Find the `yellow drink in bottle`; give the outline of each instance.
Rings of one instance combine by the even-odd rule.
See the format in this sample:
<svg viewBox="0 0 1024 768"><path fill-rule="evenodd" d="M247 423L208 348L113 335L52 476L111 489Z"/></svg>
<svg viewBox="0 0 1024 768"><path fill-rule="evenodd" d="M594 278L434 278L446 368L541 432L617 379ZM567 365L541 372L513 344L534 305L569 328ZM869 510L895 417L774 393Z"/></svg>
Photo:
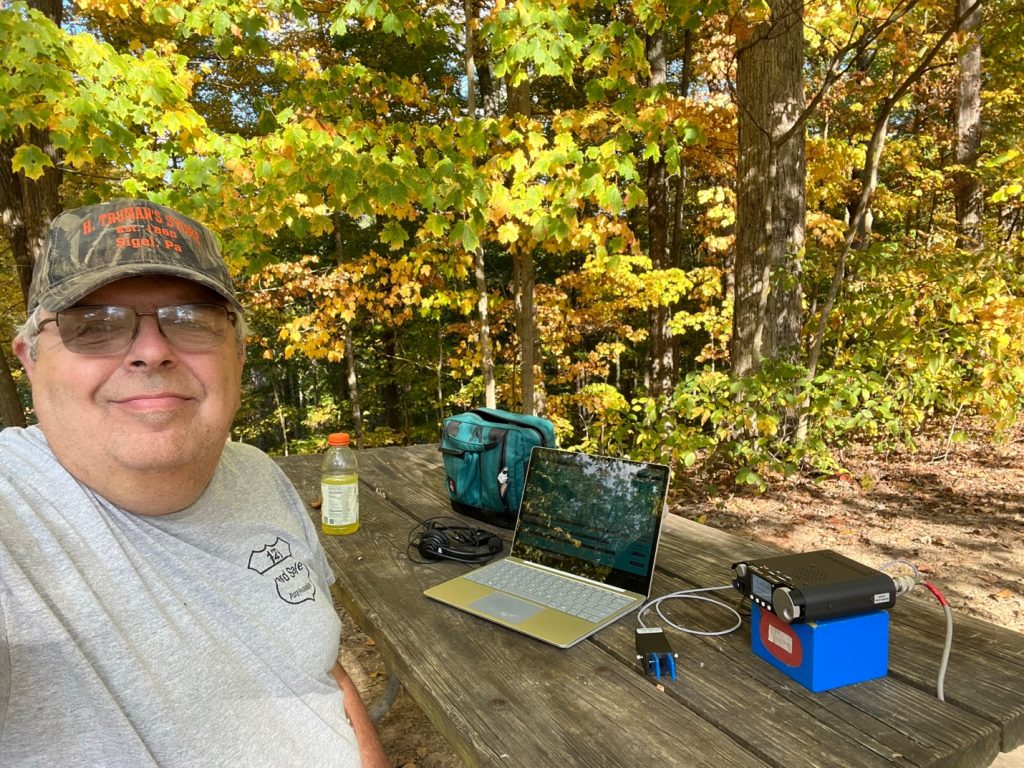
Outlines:
<svg viewBox="0 0 1024 768"><path fill-rule="evenodd" d="M345 433L337 433L329 435L329 447L322 464L321 490L322 503L321 507L322 529L325 534L340 535L354 533L359 527L358 480L356 455L349 446L349 435Z"/></svg>

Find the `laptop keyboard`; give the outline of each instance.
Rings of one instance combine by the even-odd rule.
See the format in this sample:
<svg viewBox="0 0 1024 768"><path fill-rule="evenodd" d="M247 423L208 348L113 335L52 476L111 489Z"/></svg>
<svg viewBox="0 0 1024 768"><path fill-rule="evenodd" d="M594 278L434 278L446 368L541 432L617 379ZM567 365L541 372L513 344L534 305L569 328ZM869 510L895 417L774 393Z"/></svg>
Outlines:
<svg viewBox="0 0 1024 768"><path fill-rule="evenodd" d="M578 617L588 621L598 622L633 602L632 598L591 585L528 567L506 560L502 560L486 568L473 571L464 576L470 580Z"/></svg>

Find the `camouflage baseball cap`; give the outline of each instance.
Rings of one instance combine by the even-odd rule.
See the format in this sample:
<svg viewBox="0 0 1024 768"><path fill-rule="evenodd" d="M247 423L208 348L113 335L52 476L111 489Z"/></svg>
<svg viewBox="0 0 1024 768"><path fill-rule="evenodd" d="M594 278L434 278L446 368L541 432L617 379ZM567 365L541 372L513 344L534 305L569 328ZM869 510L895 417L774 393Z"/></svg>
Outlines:
<svg viewBox="0 0 1024 768"><path fill-rule="evenodd" d="M228 271L211 232L201 224L169 208L146 200L132 199L118 199L66 211L55 218L50 225L43 254L35 265L28 301L29 311L38 306L50 312L58 312L71 306L101 286L126 277L157 274L181 277L211 288L241 310Z"/></svg>

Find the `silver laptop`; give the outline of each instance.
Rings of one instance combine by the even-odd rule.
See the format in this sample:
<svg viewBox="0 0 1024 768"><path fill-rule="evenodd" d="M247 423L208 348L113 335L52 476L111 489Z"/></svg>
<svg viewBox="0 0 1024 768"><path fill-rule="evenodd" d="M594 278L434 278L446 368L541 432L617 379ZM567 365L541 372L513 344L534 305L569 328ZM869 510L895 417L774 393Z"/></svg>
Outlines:
<svg viewBox="0 0 1024 768"><path fill-rule="evenodd" d="M664 465L537 447L531 453L518 522L509 556L424 591L425 595L559 647L568 648L637 608L649 597L669 482L669 468Z"/></svg>

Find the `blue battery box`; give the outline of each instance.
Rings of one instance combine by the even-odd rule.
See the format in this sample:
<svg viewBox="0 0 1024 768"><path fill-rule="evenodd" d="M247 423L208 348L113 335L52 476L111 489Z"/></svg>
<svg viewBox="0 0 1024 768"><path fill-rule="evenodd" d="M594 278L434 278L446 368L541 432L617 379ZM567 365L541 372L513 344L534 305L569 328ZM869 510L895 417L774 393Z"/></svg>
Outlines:
<svg viewBox="0 0 1024 768"><path fill-rule="evenodd" d="M754 653L811 691L818 692L886 676L888 667L889 613L885 609L849 616L803 623L789 624L753 603L751 614L751 645Z"/></svg>

